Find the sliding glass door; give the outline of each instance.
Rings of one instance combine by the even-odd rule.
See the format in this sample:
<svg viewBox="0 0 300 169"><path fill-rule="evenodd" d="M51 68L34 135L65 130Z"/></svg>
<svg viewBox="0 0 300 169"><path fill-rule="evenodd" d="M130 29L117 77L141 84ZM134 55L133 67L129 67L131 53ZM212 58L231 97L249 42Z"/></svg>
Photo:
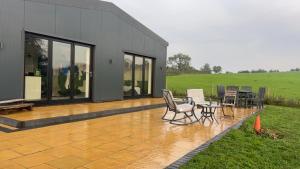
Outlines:
<svg viewBox="0 0 300 169"><path fill-rule="evenodd" d="M53 41L52 58L52 100L70 99L71 97L71 44L61 42Z"/></svg>
<svg viewBox="0 0 300 169"><path fill-rule="evenodd" d="M148 58L140 56L136 56L131 54L125 54L124 59L124 70L123 79L124 77L123 89L124 97L139 97L150 96L152 95L152 91L153 67L153 59Z"/></svg>
<svg viewBox="0 0 300 169"><path fill-rule="evenodd" d="M91 46L82 44L75 42L63 40L59 40L49 37L45 37L33 34L26 34L25 47L25 99L29 101L55 102L62 101L83 100L90 99L91 87L90 87L92 75L91 64Z"/></svg>
<svg viewBox="0 0 300 169"><path fill-rule="evenodd" d="M124 97L128 97L132 96L133 78L133 58L135 58L131 55L125 55L124 58L124 66L123 81L124 81L123 85L123 89Z"/></svg>
<svg viewBox="0 0 300 169"><path fill-rule="evenodd" d="M152 93L152 82L153 70L153 66L152 59L146 58L145 59L144 65L145 71L145 75L143 84L144 86L144 93L147 95L151 95Z"/></svg>
<svg viewBox="0 0 300 169"><path fill-rule="evenodd" d="M75 49L74 68L74 98L89 98L90 96L90 76L92 72L91 71L91 64L90 66L91 60L91 48L87 46L83 46L75 45Z"/></svg>
<svg viewBox="0 0 300 169"><path fill-rule="evenodd" d="M141 57L137 57L136 55L135 59L134 74L134 96L141 96L143 91L142 92L143 86L142 88L143 84L143 58Z"/></svg>

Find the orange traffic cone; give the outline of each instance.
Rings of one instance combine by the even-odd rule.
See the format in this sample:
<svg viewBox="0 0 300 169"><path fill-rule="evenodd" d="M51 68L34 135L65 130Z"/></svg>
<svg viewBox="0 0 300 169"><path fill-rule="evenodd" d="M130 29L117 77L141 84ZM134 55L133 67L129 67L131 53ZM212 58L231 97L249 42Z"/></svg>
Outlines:
<svg viewBox="0 0 300 169"><path fill-rule="evenodd" d="M260 115L257 115L254 125L254 129L258 135L261 131L261 127L260 120Z"/></svg>

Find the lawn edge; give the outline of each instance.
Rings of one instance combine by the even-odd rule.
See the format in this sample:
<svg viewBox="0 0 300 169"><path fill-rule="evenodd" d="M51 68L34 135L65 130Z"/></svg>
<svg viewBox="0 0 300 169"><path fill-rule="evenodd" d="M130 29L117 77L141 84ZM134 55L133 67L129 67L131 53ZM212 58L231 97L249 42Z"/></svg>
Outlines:
<svg viewBox="0 0 300 169"><path fill-rule="evenodd" d="M187 163L195 156L209 147L209 145L219 140L224 136L230 131L233 129L237 129L240 128L243 123L247 120L253 116L257 114L257 112L253 112L252 114L247 117L244 118L237 123L223 131L211 139L206 142L195 149L191 151L174 162L169 165L170 166L165 167L165 169L177 169L181 167L183 165Z"/></svg>

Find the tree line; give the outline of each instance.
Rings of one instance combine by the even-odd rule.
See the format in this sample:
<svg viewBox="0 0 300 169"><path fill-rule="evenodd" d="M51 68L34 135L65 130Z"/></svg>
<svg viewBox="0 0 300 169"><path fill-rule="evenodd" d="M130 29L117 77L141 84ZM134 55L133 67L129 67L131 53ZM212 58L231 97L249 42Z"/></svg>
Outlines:
<svg viewBox="0 0 300 169"><path fill-rule="evenodd" d="M211 74L213 73L218 74L222 73L223 69L221 66L211 66L210 64L206 63L198 69L192 66L191 65L191 57L188 55L182 53L178 53L170 57L168 57L167 64L167 74L170 75L174 75L182 73L196 73L207 74ZM256 70L243 70L236 72L239 73L259 73L276 72L280 72L280 71L276 69L272 70L274 69L268 71L263 69L258 69ZM289 70L294 72L296 71L300 71L300 68L297 68ZM227 73L233 73L231 72L224 72Z"/></svg>
<svg viewBox="0 0 300 169"><path fill-rule="evenodd" d="M207 74L216 73L214 74L222 73L222 67L220 66L215 66L211 67L208 63L204 64L203 66L198 69L191 66L191 57L185 54L179 53L180 54L176 54L173 56L168 58L167 63L167 73L170 74L189 73L200 73Z"/></svg>

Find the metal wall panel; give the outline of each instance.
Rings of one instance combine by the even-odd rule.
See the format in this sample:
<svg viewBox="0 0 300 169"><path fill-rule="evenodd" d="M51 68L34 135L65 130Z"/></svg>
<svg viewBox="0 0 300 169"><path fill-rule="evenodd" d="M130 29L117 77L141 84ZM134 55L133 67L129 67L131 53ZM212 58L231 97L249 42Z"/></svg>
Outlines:
<svg viewBox="0 0 300 169"><path fill-rule="evenodd" d="M95 59L101 59L100 64L96 66L97 72L99 79L94 79L99 83L99 88L100 96L100 100L114 100L123 98L121 91L122 85L122 78L123 74L120 73L122 70L121 60L120 55L119 50L120 52L119 34L120 30L118 17L114 15L110 12L102 11L102 17L101 30L100 32L101 36L99 40L98 46L101 52L96 55L100 56Z"/></svg>
<svg viewBox="0 0 300 169"><path fill-rule="evenodd" d="M119 41L122 51L128 50L132 51L133 49L132 50L133 42L132 44L133 40L132 42L133 36L132 27L128 24L125 22L121 20L120 21L120 32Z"/></svg>
<svg viewBox="0 0 300 169"><path fill-rule="evenodd" d="M25 29L37 32L47 33L50 34L54 34L55 32L55 6L53 5L42 3L34 3L29 1L25 1Z"/></svg>
<svg viewBox="0 0 300 169"><path fill-rule="evenodd" d="M22 98L23 94L23 67L24 63L23 48L23 38L22 32L24 20L24 0L1 0L1 6L0 4L1 12L1 25L0 23L1 29L1 40L5 46L1 49L0 62L0 80L1 78L0 87L0 100L9 99Z"/></svg>
<svg viewBox="0 0 300 169"><path fill-rule="evenodd" d="M135 28L133 27L132 26L133 36L133 51L136 51L140 53L145 53L145 35L141 32Z"/></svg>
<svg viewBox="0 0 300 169"><path fill-rule="evenodd" d="M94 45L97 41L97 35L99 32L99 12L95 10L93 10L81 9L81 40L88 42L92 42Z"/></svg>
<svg viewBox="0 0 300 169"><path fill-rule="evenodd" d="M80 24L81 18L81 13L79 8L72 7L60 6L57 5L56 8L56 34L62 36L69 38L76 39L80 39L80 32L81 22Z"/></svg>

